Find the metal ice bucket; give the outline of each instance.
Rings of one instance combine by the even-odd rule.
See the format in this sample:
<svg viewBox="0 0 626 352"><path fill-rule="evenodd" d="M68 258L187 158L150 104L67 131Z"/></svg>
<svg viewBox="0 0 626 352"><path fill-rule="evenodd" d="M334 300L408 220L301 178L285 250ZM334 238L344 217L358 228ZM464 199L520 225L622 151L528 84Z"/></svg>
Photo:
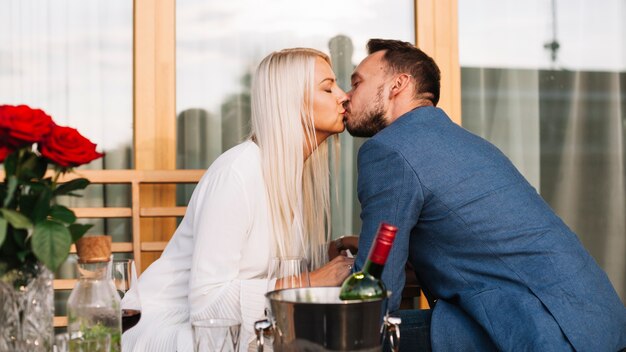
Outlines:
<svg viewBox="0 0 626 352"><path fill-rule="evenodd" d="M361 352L380 351L383 339L388 338L392 348L396 350L399 343L399 318L385 317L381 323L386 299L359 300L343 301L339 299L340 287L317 287L276 290L266 294L269 305L268 318L255 322L258 351L262 351L269 337L273 342L274 351L357 351Z"/></svg>

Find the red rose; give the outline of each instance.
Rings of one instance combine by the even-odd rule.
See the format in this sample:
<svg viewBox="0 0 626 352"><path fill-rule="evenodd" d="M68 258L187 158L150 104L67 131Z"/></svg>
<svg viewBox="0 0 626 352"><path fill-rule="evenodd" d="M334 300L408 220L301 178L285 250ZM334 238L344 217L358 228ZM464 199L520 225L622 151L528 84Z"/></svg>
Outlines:
<svg viewBox="0 0 626 352"><path fill-rule="evenodd" d="M70 167L77 166L88 163L105 155L95 151L96 145L80 134L76 129L55 125L48 136L44 140L39 143L39 150L43 156L55 163L63 167Z"/></svg>
<svg viewBox="0 0 626 352"><path fill-rule="evenodd" d="M25 144L38 142L49 133L54 123L51 118L40 109L32 109L25 105L14 106L8 105L2 105L0 108L0 129L4 129L8 138L5 143L16 146L22 146Z"/></svg>

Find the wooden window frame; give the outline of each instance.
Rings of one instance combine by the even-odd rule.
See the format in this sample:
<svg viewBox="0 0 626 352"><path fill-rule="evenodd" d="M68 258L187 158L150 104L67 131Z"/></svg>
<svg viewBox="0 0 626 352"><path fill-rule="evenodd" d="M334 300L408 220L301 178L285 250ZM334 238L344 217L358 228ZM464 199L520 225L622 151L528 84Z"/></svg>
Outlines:
<svg viewBox="0 0 626 352"><path fill-rule="evenodd" d="M133 90L134 104L134 167L139 170L170 170L176 168L176 40L176 0L134 0ZM415 26L415 44L431 56L438 64L441 70L441 96L438 106L447 112L454 122L461 125L461 90L458 45L458 0L414 0ZM176 225L173 219L146 219L141 222L142 241L168 241L174 231ZM148 204L156 206L175 206L175 189L171 186L156 185L141 191L141 198ZM158 258L159 253L144 253L142 257L142 269ZM425 301L420 303L421 308L427 306Z"/></svg>

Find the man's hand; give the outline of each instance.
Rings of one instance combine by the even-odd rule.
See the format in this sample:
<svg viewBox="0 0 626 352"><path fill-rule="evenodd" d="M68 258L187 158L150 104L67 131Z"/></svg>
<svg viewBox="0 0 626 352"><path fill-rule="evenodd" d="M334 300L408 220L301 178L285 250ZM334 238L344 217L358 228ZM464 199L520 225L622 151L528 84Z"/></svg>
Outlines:
<svg viewBox="0 0 626 352"><path fill-rule="evenodd" d="M348 249L352 255L356 255L358 251L358 236L349 235L351 236L343 236L335 240L330 242L328 250L329 260L333 259L341 254L345 256Z"/></svg>

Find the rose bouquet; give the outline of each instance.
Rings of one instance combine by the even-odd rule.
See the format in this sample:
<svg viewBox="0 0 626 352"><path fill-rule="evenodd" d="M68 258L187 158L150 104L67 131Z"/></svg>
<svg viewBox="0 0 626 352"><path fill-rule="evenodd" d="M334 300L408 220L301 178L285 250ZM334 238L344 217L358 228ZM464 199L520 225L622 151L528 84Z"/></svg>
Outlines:
<svg viewBox="0 0 626 352"><path fill-rule="evenodd" d="M67 258L72 243L76 242L92 225L76 224L76 217L72 210L58 203L56 198L61 195L78 196L75 192L83 189L90 183L86 178L80 178L61 184L57 182L60 175L72 171L73 167L88 163L104 155L96 151L96 146L74 129L56 125L50 116L41 110L22 105L18 106L0 105L0 162L4 165L5 177L0 184L0 277L12 270L22 270L41 263L54 272Z"/></svg>

